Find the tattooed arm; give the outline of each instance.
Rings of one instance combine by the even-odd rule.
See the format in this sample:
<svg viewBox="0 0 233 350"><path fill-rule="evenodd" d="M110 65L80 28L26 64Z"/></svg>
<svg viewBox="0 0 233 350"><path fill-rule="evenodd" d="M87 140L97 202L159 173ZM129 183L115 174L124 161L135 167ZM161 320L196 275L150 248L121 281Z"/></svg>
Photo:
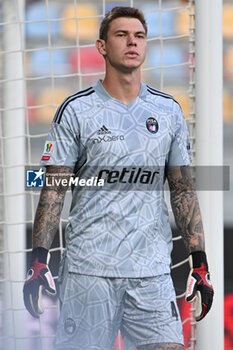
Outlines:
<svg viewBox="0 0 233 350"><path fill-rule="evenodd" d="M195 315L196 321L202 320L210 310L212 304L214 292L210 279L207 260L205 252L204 234L200 210L196 193L194 187L189 166L180 166L182 167L169 168L167 174L171 195L171 203L176 223L182 235L187 248L189 252L189 256L190 272L187 280L186 293L186 301L192 302L196 296L198 296L196 300L196 310Z"/></svg>
<svg viewBox="0 0 233 350"><path fill-rule="evenodd" d="M184 241L189 253L196 251L205 251L204 235L201 215L197 196L192 179L190 168L189 166L182 166L180 167L168 168L167 175L170 190L171 198L171 204L174 216L177 226L181 233L183 237Z"/></svg>
<svg viewBox="0 0 233 350"><path fill-rule="evenodd" d="M46 180L42 190L39 201L35 217L33 235L33 247L30 265L24 285L23 292L25 306L32 316L38 318L43 313L42 294L42 290L45 290L48 295L56 295L56 287L50 270L48 265L50 256L49 249L53 241L55 235L57 231L65 196L68 186L69 179L72 173L70 168L62 166L47 166L46 178L50 179L48 187ZM52 174L54 174L53 179L57 181L52 184ZM67 186L63 183L65 178L67 182Z"/></svg>
<svg viewBox="0 0 233 350"><path fill-rule="evenodd" d="M42 247L48 250L52 243L58 228L60 217L64 202L65 195L67 190L68 186L64 186L60 183L59 185L54 184L53 186L46 186L46 182L41 192L40 197L36 213L34 222L33 237L33 248ZM57 175L53 177L57 179L55 180L69 179L73 171L69 168L64 166L47 166L46 177L51 180L52 173Z"/></svg>

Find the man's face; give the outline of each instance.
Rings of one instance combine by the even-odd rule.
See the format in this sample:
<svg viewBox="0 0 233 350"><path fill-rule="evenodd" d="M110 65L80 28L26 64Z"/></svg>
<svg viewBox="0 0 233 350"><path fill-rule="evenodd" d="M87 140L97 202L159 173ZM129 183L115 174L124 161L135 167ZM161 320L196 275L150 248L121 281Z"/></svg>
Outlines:
<svg viewBox="0 0 233 350"><path fill-rule="evenodd" d="M145 30L142 24L138 19L132 18L127 18L121 17L112 21L110 24L107 36L107 40L104 44L106 63L111 65L121 71L128 72L138 69L141 66L145 59L146 51L146 37Z"/></svg>

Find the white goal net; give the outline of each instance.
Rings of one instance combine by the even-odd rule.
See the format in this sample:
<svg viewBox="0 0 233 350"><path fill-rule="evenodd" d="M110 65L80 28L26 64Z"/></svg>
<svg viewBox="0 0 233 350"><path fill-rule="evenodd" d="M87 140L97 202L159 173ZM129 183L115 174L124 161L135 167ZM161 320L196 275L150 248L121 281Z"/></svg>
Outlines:
<svg viewBox="0 0 233 350"><path fill-rule="evenodd" d="M31 235L35 211L39 196L39 191L26 189L26 168L39 169L39 161L50 124L57 107L68 95L92 85L104 75L104 64L95 47L99 24L106 12L116 5L134 6L144 11L149 26L147 59L143 67L143 81L157 89L173 95L181 105L190 130L190 140L194 158L195 154L195 95L194 72L194 1L168 0L123 0L119 1L103 0L63 0L0 0L0 93L0 114L1 118L0 131L0 252L0 349L5 350L52 350L58 314L58 300L44 297L45 311L40 319L33 319L25 310L23 303L22 290L31 251ZM187 255L182 244L180 234L174 230L173 275L184 329L185 349L195 349L195 324L192 305L188 305L183 301L188 268L187 263ZM70 199L69 193L66 200L58 233L52 247L51 269L57 279L57 268L61 253L64 247L64 232ZM115 345L116 350L124 348L119 335Z"/></svg>

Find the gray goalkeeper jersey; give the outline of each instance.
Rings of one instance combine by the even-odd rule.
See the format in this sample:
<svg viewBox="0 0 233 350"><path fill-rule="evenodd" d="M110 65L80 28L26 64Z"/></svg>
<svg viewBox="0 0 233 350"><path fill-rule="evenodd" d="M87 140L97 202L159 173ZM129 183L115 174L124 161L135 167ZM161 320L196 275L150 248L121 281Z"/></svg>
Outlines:
<svg viewBox="0 0 233 350"><path fill-rule="evenodd" d="M103 178L108 187L72 186L72 201L66 233L66 252L68 259L70 272L109 277L147 277L170 272L170 256L172 248L172 237L163 190L158 184L163 185L167 167L189 165L188 134L186 123L179 105L173 98L142 83L138 97L127 106L110 96L99 80L96 85L68 97L58 108L49 132L41 162L42 166L55 165L70 167L78 178L90 178L91 175Z"/></svg>

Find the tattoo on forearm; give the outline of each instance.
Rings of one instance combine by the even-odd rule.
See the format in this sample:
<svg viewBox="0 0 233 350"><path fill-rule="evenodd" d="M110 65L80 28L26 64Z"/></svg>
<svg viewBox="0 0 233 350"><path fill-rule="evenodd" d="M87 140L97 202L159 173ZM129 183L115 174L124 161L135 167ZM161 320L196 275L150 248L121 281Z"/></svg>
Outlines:
<svg viewBox="0 0 233 350"><path fill-rule="evenodd" d="M183 345L175 343L156 343L154 344L147 344L140 346L138 346L138 350L182 350L184 349Z"/></svg>
<svg viewBox="0 0 233 350"><path fill-rule="evenodd" d="M67 187L54 185L49 187L44 186L41 192L40 198L37 209L34 222L33 237L33 248L38 247L43 247L49 249L51 245L57 231L64 202L64 200L67 189ZM71 169L66 167L50 166L46 172L46 176L51 176L51 174L62 174L61 176L62 178L69 177L72 173Z"/></svg>
<svg viewBox="0 0 233 350"><path fill-rule="evenodd" d="M189 251L198 250L204 250L204 234L200 209L196 192L194 186L190 170L191 169L187 166L173 168L168 170L168 180L170 189L171 197L171 203L173 212L177 226L181 232L185 243Z"/></svg>

